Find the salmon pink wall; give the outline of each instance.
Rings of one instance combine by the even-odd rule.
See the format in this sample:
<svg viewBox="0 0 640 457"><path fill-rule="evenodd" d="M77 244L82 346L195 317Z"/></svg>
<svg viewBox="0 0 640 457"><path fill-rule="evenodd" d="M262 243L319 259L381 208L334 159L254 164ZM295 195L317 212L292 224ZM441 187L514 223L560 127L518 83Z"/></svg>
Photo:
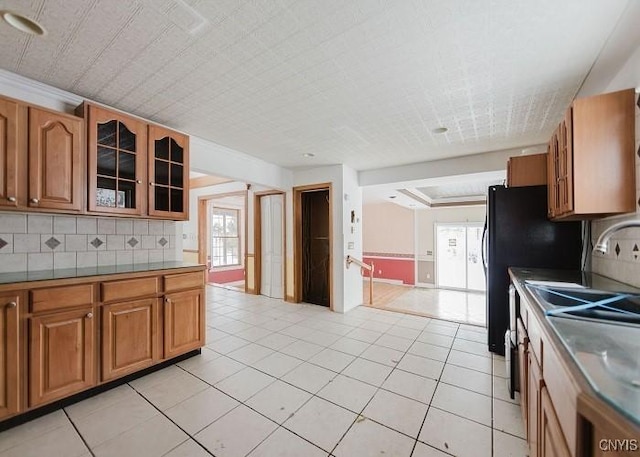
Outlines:
<svg viewBox="0 0 640 457"><path fill-rule="evenodd" d="M233 282L237 281L244 280L245 274L244 268L233 269L220 271L209 271L208 276L208 282L224 284L225 283Z"/></svg>
<svg viewBox="0 0 640 457"><path fill-rule="evenodd" d="M403 257L395 258L368 256L364 254L364 262L368 264L374 263L374 278L397 280L401 280L404 284L411 285L415 285L415 275L414 260L413 256L409 257ZM367 271L364 276L368 275Z"/></svg>

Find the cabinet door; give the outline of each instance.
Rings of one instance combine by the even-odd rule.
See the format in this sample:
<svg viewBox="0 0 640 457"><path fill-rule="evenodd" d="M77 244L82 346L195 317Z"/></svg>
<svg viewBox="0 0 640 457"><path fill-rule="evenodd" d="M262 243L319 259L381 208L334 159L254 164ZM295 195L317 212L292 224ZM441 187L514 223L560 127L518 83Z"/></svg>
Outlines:
<svg viewBox="0 0 640 457"><path fill-rule="evenodd" d="M530 448L530 457L539 457L539 427L540 393L542 382L542 376L539 364L533 352L528 350L528 396L527 405L528 409L527 428L527 436Z"/></svg>
<svg viewBox="0 0 640 457"><path fill-rule="evenodd" d="M116 378L152 365L159 359L158 322L158 299L152 298L143 300L104 305L102 309L102 380L104 381Z"/></svg>
<svg viewBox="0 0 640 457"><path fill-rule="evenodd" d="M68 396L93 386L95 382L95 325L93 317L93 308L89 307L84 309L69 312L57 313L30 319L30 337L29 358L30 363L29 384L29 406L35 406Z"/></svg>
<svg viewBox="0 0 640 457"><path fill-rule="evenodd" d="M24 206L26 202L26 160L26 107L12 100L0 98L0 207L14 208L19 205Z"/></svg>
<svg viewBox="0 0 640 457"><path fill-rule="evenodd" d="M2 294L0 297L0 343L0 387L0 419L18 412L19 408L19 386L22 379L19 379L18 352L19 348L18 317L18 311L20 304L20 296L16 294Z"/></svg>
<svg viewBox="0 0 640 457"><path fill-rule="evenodd" d="M524 424L525 434L528 430L528 351L528 346L529 340L522 320L518 317L517 322L518 356L519 382L520 400Z"/></svg>
<svg viewBox="0 0 640 457"><path fill-rule="evenodd" d="M29 107L29 197L28 206L37 208L55 209L69 211L81 211L83 198L84 169L82 131L83 119L72 116Z"/></svg>
<svg viewBox="0 0 640 457"><path fill-rule="evenodd" d="M185 135L154 125L150 125L148 136L149 166L149 215L178 220L188 220L189 179L189 137Z"/></svg>
<svg viewBox="0 0 640 457"><path fill-rule="evenodd" d="M561 149L559 152L561 174L560 179L561 189L560 193L562 198L560 209L561 213L567 213L573 211L573 159L572 136L572 112L570 107L566 112L565 117L560 125L560 136L559 145Z"/></svg>
<svg viewBox="0 0 640 457"><path fill-rule="evenodd" d="M549 204L549 217L556 217L562 213L561 206L562 199L561 194L562 185L561 180L562 176L560 152L559 137L559 128L552 135L549 145L548 172L549 179L548 182Z"/></svg>
<svg viewBox="0 0 640 457"><path fill-rule="evenodd" d="M541 390L540 399L540 430L539 453L539 457L572 457L567 445L549 395L547 389L543 386Z"/></svg>
<svg viewBox="0 0 640 457"><path fill-rule="evenodd" d="M204 346L205 328L204 289L188 291L165 295L164 312L164 358L170 358Z"/></svg>
<svg viewBox="0 0 640 457"><path fill-rule="evenodd" d="M93 105L88 105L88 168L89 172L88 193L88 210L96 212L138 215L144 214L146 202L146 167L147 163L146 142L146 124L139 120Z"/></svg>

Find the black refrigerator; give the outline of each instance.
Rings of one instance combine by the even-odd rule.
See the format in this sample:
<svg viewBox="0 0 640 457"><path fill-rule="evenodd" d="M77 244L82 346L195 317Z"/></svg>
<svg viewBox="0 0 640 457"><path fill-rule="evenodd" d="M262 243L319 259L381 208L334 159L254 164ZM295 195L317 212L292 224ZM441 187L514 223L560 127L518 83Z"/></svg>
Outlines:
<svg viewBox="0 0 640 457"><path fill-rule="evenodd" d="M489 350L501 355L505 355L505 333L509 326L509 303L508 290L510 282L507 269L511 267L519 267L580 270L581 266L582 240L582 226L580 221L566 222L550 222L547 217L547 186L520 187L490 186L488 190L484 240L486 244L484 252L487 287L486 293L487 311L488 341Z"/></svg>

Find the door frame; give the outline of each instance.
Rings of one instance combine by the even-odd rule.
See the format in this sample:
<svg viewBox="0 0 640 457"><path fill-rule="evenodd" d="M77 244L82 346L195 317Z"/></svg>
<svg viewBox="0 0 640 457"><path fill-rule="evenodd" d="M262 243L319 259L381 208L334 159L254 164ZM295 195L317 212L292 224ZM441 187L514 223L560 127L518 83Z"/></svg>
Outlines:
<svg viewBox="0 0 640 457"><path fill-rule="evenodd" d="M286 298L287 292L286 261L287 257L286 240L286 192L274 190L268 191L254 192L254 222L253 226L254 232L254 288L253 293L260 296L261 290L262 262L261 249L262 242L261 237L262 237L261 228L262 224L261 213L261 198L266 196L277 195L282 195L283 201L283 212L282 229L283 235L282 239L283 245L283 289L284 293L283 300Z"/></svg>
<svg viewBox="0 0 640 457"><path fill-rule="evenodd" d="M334 307L333 286L333 209L333 200L332 183L322 183L293 187L293 221L294 225L293 234L293 244L294 266L293 270L294 278L294 292L293 301L299 304L302 300L302 268L303 264L302 257L302 193L312 191L322 191L327 190L329 194L329 274L328 282L329 290L329 309L333 311Z"/></svg>
<svg viewBox="0 0 640 457"><path fill-rule="evenodd" d="M248 291L247 259L248 235L248 190L239 191L216 194L203 195L198 197L198 206L197 210L198 214L198 263L207 265L208 227L208 206L211 200L233 196L244 196L244 230L243 239L241 244L244 257L245 281L245 292Z"/></svg>
<svg viewBox="0 0 640 457"><path fill-rule="evenodd" d="M439 283L440 277L438 270L438 260L439 252L437 248L438 236L438 226L442 226L465 227L465 286L468 286L468 266L467 262L468 244L467 231L468 227L483 227L483 222L466 221L464 222L434 222L434 228L433 232L434 240L435 259L434 278L434 287L440 289L452 290L473 293L485 293L485 290L469 289L468 287L462 288L441 286Z"/></svg>

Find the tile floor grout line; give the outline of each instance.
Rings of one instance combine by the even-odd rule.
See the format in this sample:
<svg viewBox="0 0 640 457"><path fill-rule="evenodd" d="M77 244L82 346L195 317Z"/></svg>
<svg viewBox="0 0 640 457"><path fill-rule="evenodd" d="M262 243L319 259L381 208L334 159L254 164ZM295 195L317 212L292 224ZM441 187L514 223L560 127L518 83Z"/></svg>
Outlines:
<svg viewBox="0 0 640 457"><path fill-rule="evenodd" d="M446 356L439 378L436 381L436 385L431 396L427 409L425 416L419 428L411 455L414 453L421 433L425 423L430 410L431 410L433 401L434 398L441 381L442 375L446 366L453 347L453 341ZM435 448L427 443L423 443L429 446ZM457 335L458 330L456 330ZM439 409L435 407L435 405L434 408Z"/></svg>
<svg viewBox="0 0 640 457"><path fill-rule="evenodd" d="M331 451L330 454L334 455L333 454L342 441L353 427L357 423L361 417L365 420L370 420L379 425L389 429L397 432L398 431L386 425L379 423L373 419L367 417L363 415L364 411L371 402L382 388L382 386L389 378L397 366L397 363L395 368L394 366L382 382L381 382L379 386L375 386L376 390L374 393L364 406L361 411L357 415L354 421L347 429L341 437L337 443ZM402 360L411 346L403 353L403 355L398 362L398 364ZM371 342L372 346L382 335L372 343ZM357 359L356 357L352 363ZM408 435L401 433L405 436ZM371 363L376 363L375 361ZM426 418L426 412L425 415ZM382 365L384 364L379 364ZM344 375L347 376L349 375ZM428 412L428 407L427 410ZM413 449L412 452L413 454Z"/></svg>
<svg viewBox="0 0 640 457"><path fill-rule="evenodd" d="M182 444L190 438L200 446L206 452L213 457L216 456L213 454L193 436L180 426L174 420L168 416L159 408L152 402L148 399L140 392L133 386L129 383L126 384L135 392L145 401L155 409L163 416L174 425L189 437L187 440L181 442L180 445ZM146 422L151 419L148 419Z"/></svg>
<svg viewBox="0 0 640 457"><path fill-rule="evenodd" d="M72 426L91 455L92 457L96 457L94 452L80 432L76 425L71 418L65 408L61 408L63 412Z"/></svg>

